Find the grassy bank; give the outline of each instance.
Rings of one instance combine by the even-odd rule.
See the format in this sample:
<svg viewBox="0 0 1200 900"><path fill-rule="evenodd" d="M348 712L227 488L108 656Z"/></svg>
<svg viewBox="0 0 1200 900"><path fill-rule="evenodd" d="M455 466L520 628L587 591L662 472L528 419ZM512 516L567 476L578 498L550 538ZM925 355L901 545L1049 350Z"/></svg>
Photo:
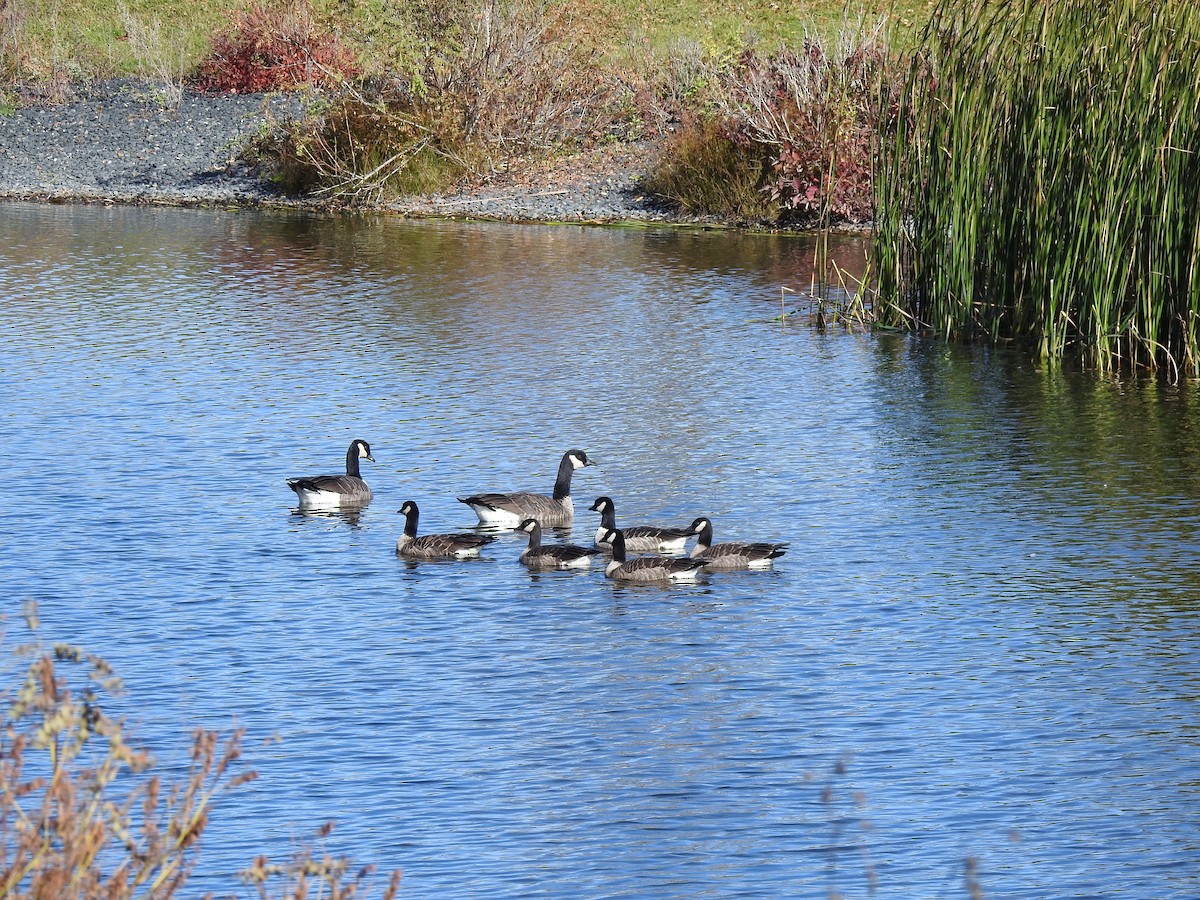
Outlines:
<svg viewBox="0 0 1200 900"><path fill-rule="evenodd" d="M217 30L256 4L248 0L18 0L0 5L0 76L29 78L137 76L164 67L187 73L201 62ZM546 7L570 7L576 23L617 62L644 51L664 58L679 42L691 42L716 55L737 51L748 41L766 46L798 43L810 30L827 37L839 31L847 4L841 0L801 0L792 4L773 1L650 0L563 0ZM368 71L411 45L403 7L451 7L453 3L400 4L379 0L313 0L307 5L313 17L348 43ZM851 8L873 18L884 17L903 30L925 22L930 4L927 0L864 0ZM485 3L456 4L478 11ZM268 8L287 4L265 3Z"/></svg>
<svg viewBox="0 0 1200 900"><path fill-rule="evenodd" d="M138 75L178 91L184 83L207 90L247 92L317 86L306 119L284 124L256 147L284 189L344 203L367 203L446 190L457 181L484 179L541 157L611 142L671 139L665 164L648 187L687 213L771 226L865 220L870 215L869 136L875 125L873 93L889 35L905 33L923 19L925 2L859 1L848 7L840 0L650 3L615 0L432 0L406 4L374 0L297 0L239 7L160 0L52 3L5 4L0 30L0 75L11 88L32 80L53 97L55 86L86 78Z"/></svg>

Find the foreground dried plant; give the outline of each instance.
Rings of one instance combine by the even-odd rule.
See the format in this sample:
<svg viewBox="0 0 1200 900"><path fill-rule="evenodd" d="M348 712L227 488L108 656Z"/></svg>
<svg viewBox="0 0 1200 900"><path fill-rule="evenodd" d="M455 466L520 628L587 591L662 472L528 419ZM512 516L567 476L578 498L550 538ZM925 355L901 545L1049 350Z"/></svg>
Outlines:
<svg viewBox="0 0 1200 900"><path fill-rule="evenodd" d="M194 732L187 777L181 784L165 785L154 773L151 755L128 744L123 723L105 713L104 704L121 690L120 682L106 661L67 643L48 648L36 640L16 651L31 660L18 688L7 693L8 712L0 734L0 897L42 900L169 898L181 891L193 871L216 797L254 779L257 773L242 768L242 730L223 739L215 732L198 729ZM305 847L286 865L271 865L262 856L241 877L258 888L259 896L348 898L367 895L372 869L364 868L347 884L343 884L350 862ZM397 870L382 896L395 897L401 875ZM36 612L27 610L26 619L36 629Z"/></svg>

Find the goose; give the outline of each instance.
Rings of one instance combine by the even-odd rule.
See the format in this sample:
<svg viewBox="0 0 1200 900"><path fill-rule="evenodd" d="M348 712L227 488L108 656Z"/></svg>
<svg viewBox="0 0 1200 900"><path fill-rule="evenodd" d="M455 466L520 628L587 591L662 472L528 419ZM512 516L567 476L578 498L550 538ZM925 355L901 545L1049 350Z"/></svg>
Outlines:
<svg viewBox="0 0 1200 900"><path fill-rule="evenodd" d="M571 477L576 469L591 465L584 450L571 449L562 456L552 496L528 492L498 493L483 493L457 499L471 507L478 515L480 524L510 528L515 528L527 518L536 518L543 527L570 525L573 520L573 506L570 494Z"/></svg>
<svg viewBox="0 0 1200 900"><path fill-rule="evenodd" d="M301 509L322 508L344 505L366 505L372 498L372 491L360 475L359 460L364 459L374 462L369 443L356 438L349 446L346 456L346 473L342 475L322 475L288 479L287 484L298 496Z"/></svg>
<svg viewBox="0 0 1200 900"><path fill-rule="evenodd" d="M685 528L656 527L652 526L632 526L621 529L623 536L626 550L632 552L678 553L683 551L686 540L693 535L691 531ZM605 538L606 532L616 530L614 501L609 497L601 495L588 510L601 513L601 523L597 530L595 541L597 546L607 549L611 546Z"/></svg>
<svg viewBox="0 0 1200 900"><path fill-rule="evenodd" d="M542 527L535 518L527 518L515 529L529 533L529 545L519 556L519 562L532 568L547 568L560 569L588 567L591 563L591 558L601 552L595 548L588 548L567 544L541 545Z"/></svg>
<svg viewBox="0 0 1200 900"><path fill-rule="evenodd" d="M707 565L707 560L675 557L645 556L627 560L625 538L621 529L607 529L602 541L612 546L612 559L606 567L605 575L615 580L638 582L695 581L700 574L703 567Z"/></svg>
<svg viewBox="0 0 1200 900"><path fill-rule="evenodd" d="M396 553L401 556L416 559L454 558L459 559L478 557L482 548L496 540L495 536L487 536L472 532L432 534L417 537L417 531L419 516L419 507L414 501L405 501L399 511L407 517L404 532L396 544Z"/></svg>
<svg viewBox="0 0 1200 900"><path fill-rule="evenodd" d="M771 567L774 559L785 554L788 545L784 543L752 542L735 541L712 544L713 530L711 521L706 517L696 518L690 528L691 533L698 536L698 540L690 555L694 559L706 559L709 568L722 569L738 569L742 568L763 569Z"/></svg>

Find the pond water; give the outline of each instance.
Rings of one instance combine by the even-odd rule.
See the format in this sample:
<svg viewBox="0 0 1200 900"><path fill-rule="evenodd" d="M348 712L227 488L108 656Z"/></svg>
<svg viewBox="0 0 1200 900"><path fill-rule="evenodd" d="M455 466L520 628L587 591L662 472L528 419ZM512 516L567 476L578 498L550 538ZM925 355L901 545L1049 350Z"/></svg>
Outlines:
<svg viewBox="0 0 1200 900"><path fill-rule="evenodd" d="M780 321L781 288L808 289L814 246L803 239L701 232L470 224L269 213L6 204L0 212L0 433L7 501L0 534L8 646L21 640L20 603L37 601L45 641L70 640L109 659L129 689L116 707L169 773L184 765L192 727L246 728L247 760L260 779L219 799L191 887L246 894L234 875L261 852L281 861L328 819L336 822L328 848L403 874L401 897L813 897L961 897L969 859L986 897L1200 897L1200 396L1195 385L1175 387L1042 370L1023 357ZM622 521L678 525L708 514L718 537L790 541L771 572L712 574L696 586L615 587L600 570L531 574L516 562L526 536L504 531L479 561L408 565L393 554L404 499L420 503L422 532L469 529L476 519L455 497L482 490L550 488L560 456L581 447L598 463L575 474L576 525L548 539L589 543L598 520L585 506L607 493ZM373 502L358 515L300 515L285 478L339 470L350 440L371 442ZM861 265L861 241L836 245L843 268Z"/></svg>

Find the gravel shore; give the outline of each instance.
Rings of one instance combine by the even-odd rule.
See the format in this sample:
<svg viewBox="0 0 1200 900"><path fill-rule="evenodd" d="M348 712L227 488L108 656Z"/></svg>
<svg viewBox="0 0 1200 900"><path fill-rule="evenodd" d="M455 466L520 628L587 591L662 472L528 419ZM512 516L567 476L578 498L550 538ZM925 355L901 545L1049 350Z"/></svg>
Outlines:
<svg viewBox="0 0 1200 900"><path fill-rule="evenodd" d="M0 199L188 205L261 205L308 206L313 204L287 199L238 156L240 148L270 122L300 111L299 98L286 95L205 95L186 92L176 106L152 85L133 81L110 81L72 88L66 102L25 105L0 118ZM638 190L638 181L656 158L654 145L624 143L552 162L532 170L499 176L480 188L444 196L413 198L389 204L386 209L404 215L548 222L691 222L667 211Z"/></svg>

